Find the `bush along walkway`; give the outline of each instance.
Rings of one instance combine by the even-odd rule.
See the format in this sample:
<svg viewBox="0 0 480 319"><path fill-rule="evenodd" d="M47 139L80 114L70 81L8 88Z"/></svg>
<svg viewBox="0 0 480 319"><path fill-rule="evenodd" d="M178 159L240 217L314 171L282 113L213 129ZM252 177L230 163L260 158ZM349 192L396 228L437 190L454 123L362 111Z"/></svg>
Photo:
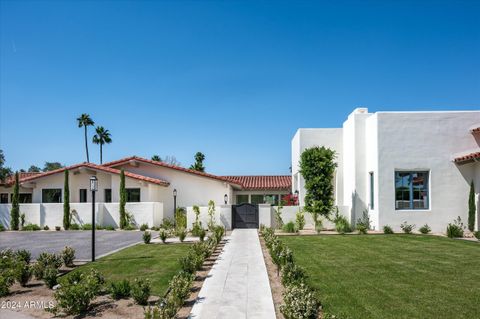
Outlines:
<svg viewBox="0 0 480 319"><path fill-rule="evenodd" d="M253 229L235 229L232 233L221 254L209 274L201 290L190 315L191 319L238 318L252 318L275 319L275 312L268 277L259 241L257 230Z"/></svg>
<svg viewBox="0 0 480 319"><path fill-rule="evenodd" d="M303 269L295 264L292 252L275 234L273 228L262 228L261 233L270 254L271 260L277 267L277 277L281 276L281 282L284 287L283 294L283 303L280 307L281 314L287 319L298 319L303 318L307 319L322 318L336 318L327 314L320 314L321 309L320 302L316 296L316 292L306 284L306 277Z"/></svg>
<svg viewBox="0 0 480 319"><path fill-rule="evenodd" d="M202 268L211 262L211 257L216 258L219 254L214 254L225 233L225 229L220 226L215 226L210 237L205 242L198 242L192 245L187 255L179 260L181 270L171 279L167 292L164 297L159 300L158 304L153 307L149 307L144 311L145 319L166 319L171 318L184 317L185 309L189 309L189 305L186 302L192 294L196 294L194 290L192 293L192 286L197 286L196 281L200 282L204 279L197 275L202 272Z"/></svg>

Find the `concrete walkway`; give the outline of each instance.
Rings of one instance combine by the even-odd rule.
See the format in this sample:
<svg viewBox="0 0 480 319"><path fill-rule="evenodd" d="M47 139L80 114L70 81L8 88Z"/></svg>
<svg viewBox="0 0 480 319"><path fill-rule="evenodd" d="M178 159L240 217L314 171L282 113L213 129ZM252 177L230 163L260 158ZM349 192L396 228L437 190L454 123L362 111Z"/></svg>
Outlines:
<svg viewBox="0 0 480 319"><path fill-rule="evenodd" d="M235 229L229 237L227 237L228 241L204 283L190 315L191 319L227 318L231 319L242 318L250 318L275 319L275 312L266 268L259 240L256 229Z"/></svg>

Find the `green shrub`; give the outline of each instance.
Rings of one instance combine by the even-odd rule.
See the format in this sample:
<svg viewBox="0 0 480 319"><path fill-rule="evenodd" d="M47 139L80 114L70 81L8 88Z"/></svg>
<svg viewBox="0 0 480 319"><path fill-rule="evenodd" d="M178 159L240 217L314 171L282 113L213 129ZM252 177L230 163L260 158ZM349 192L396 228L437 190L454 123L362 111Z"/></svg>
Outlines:
<svg viewBox="0 0 480 319"><path fill-rule="evenodd" d="M40 226L39 226L36 224L35 224L30 223L26 225L20 230L25 231L37 231L41 230Z"/></svg>
<svg viewBox="0 0 480 319"><path fill-rule="evenodd" d="M148 224L145 223L140 226L140 231L144 231L148 229L149 229Z"/></svg>
<svg viewBox="0 0 480 319"><path fill-rule="evenodd" d="M480 240L480 231L476 231L473 233L476 238Z"/></svg>
<svg viewBox="0 0 480 319"><path fill-rule="evenodd" d="M128 231L136 230L137 228L136 226L132 224L129 224L122 229Z"/></svg>
<svg viewBox="0 0 480 319"><path fill-rule="evenodd" d="M367 234L368 232L367 227L366 229L365 225L361 224L357 224L356 226L356 230L358 230L359 234Z"/></svg>
<svg viewBox="0 0 480 319"><path fill-rule="evenodd" d="M55 230L58 231L62 230L61 229L61 227L59 226L55 226Z"/></svg>
<svg viewBox="0 0 480 319"><path fill-rule="evenodd" d="M296 213L295 228L298 230L303 230L303 229L305 225L305 218L304 213L302 209L298 209L300 210Z"/></svg>
<svg viewBox="0 0 480 319"><path fill-rule="evenodd" d="M28 251L23 249L21 250L17 250L15 253L15 259L23 261L28 264L30 263L31 259L31 253Z"/></svg>
<svg viewBox="0 0 480 319"><path fill-rule="evenodd" d="M69 267L73 266L73 262L75 258L75 249L71 247L67 246L65 246L61 253L61 257L65 266Z"/></svg>
<svg viewBox="0 0 480 319"><path fill-rule="evenodd" d="M137 304L142 305L146 305L150 296L151 292L151 285L148 279L135 279L134 283L131 286L131 295Z"/></svg>
<svg viewBox="0 0 480 319"><path fill-rule="evenodd" d="M289 285L302 282L306 279L305 271L299 266L292 262L288 262L290 263L285 264L283 268L282 269L282 283L285 288Z"/></svg>
<svg viewBox="0 0 480 319"><path fill-rule="evenodd" d="M357 220L356 225L356 229L360 232L358 233L366 234L369 229L370 231L371 227L371 223L369 214L368 210L364 210L362 214L362 217Z"/></svg>
<svg viewBox="0 0 480 319"><path fill-rule="evenodd" d="M49 230L49 226L47 225L46 224L43 228L43 230L48 231Z"/></svg>
<svg viewBox="0 0 480 319"><path fill-rule="evenodd" d="M106 228L104 226L100 225L97 224L95 227L96 230L103 230Z"/></svg>
<svg viewBox="0 0 480 319"><path fill-rule="evenodd" d="M174 229L174 223L172 219L168 218L164 218L161 223L160 228L162 228L166 230L170 230Z"/></svg>
<svg viewBox="0 0 480 319"><path fill-rule="evenodd" d="M425 224L425 225L419 228L419 231L423 234L427 234L431 232L431 228L427 225L429 224Z"/></svg>
<svg viewBox="0 0 480 319"><path fill-rule="evenodd" d="M144 319L168 319L175 318L176 313L177 311L177 307L166 299L165 299L161 301L161 306L147 307L149 308L144 309Z"/></svg>
<svg viewBox="0 0 480 319"><path fill-rule="evenodd" d="M464 236L464 231L466 228L461 220L461 219L459 216L453 223L449 223L447 227L447 236L451 238L460 238Z"/></svg>
<svg viewBox="0 0 480 319"><path fill-rule="evenodd" d="M218 244L220 242L225 234L225 228L223 226L217 225L213 227L213 234Z"/></svg>
<svg viewBox="0 0 480 319"><path fill-rule="evenodd" d="M409 224L408 225L406 221L404 221L400 226L400 227L405 234L411 234L412 232L415 227L415 225Z"/></svg>
<svg viewBox="0 0 480 319"><path fill-rule="evenodd" d="M57 268L51 266L47 266L44 271L43 275L43 279L48 288L52 289L58 282L58 276L59 272Z"/></svg>
<svg viewBox="0 0 480 319"><path fill-rule="evenodd" d="M189 273L180 272L172 278L172 279L169 283L169 293L167 297L168 301L177 308L181 306L186 298L189 296L191 287L194 277L195 276Z"/></svg>
<svg viewBox="0 0 480 319"><path fill-rule="evenodd" d="M9 273L5 272L1 272L3 273L0 273L0 297L3 297L8 295L9 293L9 288L14 282L13 276Z"/></svg>
<svg viewBox="0 0 480 319"><path fill-rule="evenodd" d="M159 234L159 236L163 243L166 243L166 241L168 237L168 232L164 229L160 229Z"/></svg>
<svg viewBox="0 0 480 319"><path fill-rule="evenodd" d="M105 230L110 231L115 231L115 230L114 226L110 225L107 225L105 228Z"/></svg>
<svg viewBox="0 0 480 319"><path fill-rule="evenodd" d="M315 292L311 289L304 283L300 283L287 286L283 294L284 304L279 308L286 319L298 319L302 318L309 319L314 319L318 317L318 312L320 305L320 303L315 296Z"/></svg>
<svg viewBox="0 0 480 319"><path fill-rule="evenodd" d="M197 254L192 250L190 250L187 255L181 258L180 259L180 264L182 271L193 274L197 270L201 269L202 266L204 261L204 257L201 255Z"/></svg>
<svg viewBox="0 0 480 319"><path fill-rule="evenodd" d="M274 208L275 225L277 229L282 229L284 224L282 217L281 217L283 206L279 205L275 210Z"/></svg>
<svg viewBox="0 0 480 319"><path fill-rule="evenodd" d="M86 223L82 225L81 228L83 230L92 230L92 224L88 223Z"/></svg>
<svg viewBox="0 0 480 319"><path fill-rule="evenodd" d="M42 263L45 267L50 266L54 267L55 268L59 268L62 264L63 263L62 258L58 255L51 253L44 252L39 255L39 256L37 260L37 263Z"/></svg>
<svg viewBox="0 0 480 319"><path fill-rule="evenodd" d="M283 231L287 233L293 233L297 232L297 230L294 222L291 221L283 225Z"/></svg>
<svg viewBox="0 0 480 319"><path fill-rule="evenodd" d="M346 218L345 216L340 215L336 218L335 223L335 228L338 233L342 234L347 233L352 231L351 225L350 224Z"/></svg>
<svg viewBox="0 0 480 319"><path fill-rule="evenodd" d="M22 230L25 224L25 215L23 212L20 216L20 220L21 228Z"/></svg>
<svg viewBox="0 0 480 319"><path fill-rule="evenodd" d="M53 294L57 302L57 306L51 311L57 314L63 312L68 315L77 315L87 310L91 302L99 293L104 282L103 276L94 269L92 269L89 274L79 273L76 277L76 281L68 280L64 281L60 288Z"/></svg>
<svg viewBox="0 0 480 319"><path fill-rule="evenodd" d="M31 279L32 273L31 269L28 263L24 262L26 261L20 259L15 263L14 276L16 281L23 287L25 287L29 280Z"/></svg>
<svg viewBox="0 0 480 319"><path fill-rule="evenodd" d="M128 280L124 279L119 281L114 281L110 283L110 294L113 299L117 300L130 297L131 289L130 283Z"/></svg>
<svg viewBox="0 0 480 319"><path fill-rule="evenodd" d="M69 228L69 230L80 230L80 228L79 224L75 223L72 223Z"/></svg>
<svg viewBox="0 0 480 319"><path fill-rule="evenodd" d="M473 180L472 179L470 186L469 198L468 203L468 229L473 232L474 230L476 215L476 210L477 212L475 201L475 189Z"/></svg>
<svg viewBox="0 0 480 319"><path fill-rule="evenodd" d="M151 233L148 231L144 231L143 236L143 240L145 244L149 244L151 240Z"/></svg>
<svg viewBox="0 0 480 319"><path fill-rule="evenodd" d="M185 239L187 235L187 230L183 228L182 229L178 229L177 231L177 235L179 238L180 242L183 242Z"/></svg>
<svg viewBox="0 0 480 319"><path fill-rule="evenodd" d="M383 228L384 234L393 234L394 232L392 228L390 226L386 225Z"/></svg>
<svg viewBox="0 0 480 319"><path fill-rule="evenodd" d="M185 208L181 207L177 208L175 215L176 228L179 229L186 229L187 227L187 217Z"/></svg>
<svg viewBox="0 0 480 319"><path fill-rule="evenodd" d="M198 233L199 238L201 242L203 242L206 235L206 232L202 227Z"/></svg>
<svg viewBox="0 0 480 319"><path fill-rule="evenodd" d="M4 224L0 224L0 232L3 231L5 231L5 227L2 225Z"/></svg>
<svg viewBox="0 0 480 319"><path fill-rule="evenodd" d="M43 264L39 262L35 262L31 267L32 273L35 277L38 281L39 280L43 279L43 275L45 268L44 264Z"/></svg>

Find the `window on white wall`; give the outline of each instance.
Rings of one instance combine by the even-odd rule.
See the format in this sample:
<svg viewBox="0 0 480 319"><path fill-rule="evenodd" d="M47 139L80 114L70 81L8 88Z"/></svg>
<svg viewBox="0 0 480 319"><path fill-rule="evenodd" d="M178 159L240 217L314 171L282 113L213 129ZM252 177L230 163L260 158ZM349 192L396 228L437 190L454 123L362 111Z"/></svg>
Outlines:
<svg viewBox="0 0 480 319"><path fill-rule="evenodd" d="M126 188L126 201L129 202L140 202L140 195L141 191L140 188Z"/></svg>
<svg viewBox="0 0 480 319"><path fill-rule="evenodd" d="M429 171L395 171L395 208L398 210L402 210L406 209L410 210L421 209L429 209Z"/></svg>
<svg viewBox="0 0 480 319"><path fill-rule="evenodd" d="M236 204L248 203L249 201L249 195L247 194L239 194L241 195L236 195Z"/></svg>
<svg viewBox="0 0 480 319"><path fill-rule="evenodd" d="M8 193L1 193L0 196L0 203L3 204L9 203L8 202Z"/></svg>
<svg viewBox="0 0 480 319"><path fill-rule="evenodd" d="M61 203L62 201L61 197L62 194L62 190L60 189L42 189L42 203Z"/></svg>
<svg viewBox="0 0 480 319"><path fill-rule="evenodd" d="M82 203L86 203L87 201L87 189L80 189L79 192L79 202Z"/></svg>

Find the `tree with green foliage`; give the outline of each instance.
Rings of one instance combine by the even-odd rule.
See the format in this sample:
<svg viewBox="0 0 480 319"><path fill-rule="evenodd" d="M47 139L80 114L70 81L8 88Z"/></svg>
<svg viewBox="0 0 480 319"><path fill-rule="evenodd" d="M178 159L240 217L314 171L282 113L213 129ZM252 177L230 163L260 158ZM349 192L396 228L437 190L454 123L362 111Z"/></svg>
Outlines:
<svg viewBox="0 0 480 319"><path fill-rule="evenodd" d="M202 172L206 171L205 170L205 166L204 168L203 161L205 160L205 156L203 153L199 152L197 152L194 157L195 158L195 162L194 164L190 166L190 169Z"/></svg>
<svg viewBox="0 0 480 319"><path fill-rule="evenodd" d="M153 155L151 158L152 161L162 162L162 158L158 155Z"/></svg>
<svg viewBox="0 0 480 319"><path fill-rule="evenodd" d="M474 231L475 223L476 211L475 196L475 192L474 183L472 179L470 186L469 201L468 206L469 204L468 219L468 229L473 232Z"/></svg>
<svg viewBox="0 0 480 319"><path fill-rule="evenodd" d="M63 218L63 226L66 231L70 228L70 205L69 178L69 171L65 169L64 178L64 192L63 211L64 209Z"/></svg>
<svg viewBox="0 0 480 319"><path fill-rule="evenodd" d="M63 168L64 167L61 163L57 162L45 162L44 169L43 167L43 172L51 171Z"/></svg>
<svg viewBox="0 0 480 319"><path fill-rule="evenodd" d="M96 129L96 133L93 137L93 143L99 145L100 145L100 164L104 163L103 162L103 145L106 144L110 144L112 141L110 131L99 125Z"/></svg>
<svg viewBox="0 0 480 319"><path fill-rule="evenodd" d="M18 230L19 228L20 209L19 208L19 175L17 171L15 174L15 181L12 200L11 216L10 225L11 230Z"/></svg>
<svg viewBox="0 0 480 319"><path fill-rule="evenodd" d="M120 175L120 209L120 228L123 229L127 226L127 219L125 206L126 204L126 200L125 179L125 173L123 169L122 168Z"/></svg>
<svg viewBox="0 0 480 319"><path fill-rule="evenodd" d="M40 172L41 170L40 168L34 165L31 165L29 169L28 168L28 172Z"/></svg>
<svg viewBox="0 0 480 319"><path fill-rule="evenodd" d="M92 126L95 124L88 114L84 113L85 114L81 114L81 116L77 118L77 123L79 128L84 127L84 134L85 146L86 152L87 162L89 162L88 141L87 134L87 130L88 126Z"/></svg>
<svg viewBox="0 0 480 319"><path fill-rule="evenodd" d="M6 167L4 167L5 161L5 157L3 152L4 151L0 149L0 181L3 182L5 181L7 177L12 175L13 173L13 172L10 168Z"/></svg>
<svg viewBox="0 0 480 319"><path fill-rule="evenodd" d="M305 149L301 155L300 164L300 174L304 177L306 193L304 200L305 200L305 210L311 214L314 220L316 230L320 215L329 218L334 206L334 184L333 182L335 170L337 166L335 161L336 155L334 150L319 146Z"/></svg>

